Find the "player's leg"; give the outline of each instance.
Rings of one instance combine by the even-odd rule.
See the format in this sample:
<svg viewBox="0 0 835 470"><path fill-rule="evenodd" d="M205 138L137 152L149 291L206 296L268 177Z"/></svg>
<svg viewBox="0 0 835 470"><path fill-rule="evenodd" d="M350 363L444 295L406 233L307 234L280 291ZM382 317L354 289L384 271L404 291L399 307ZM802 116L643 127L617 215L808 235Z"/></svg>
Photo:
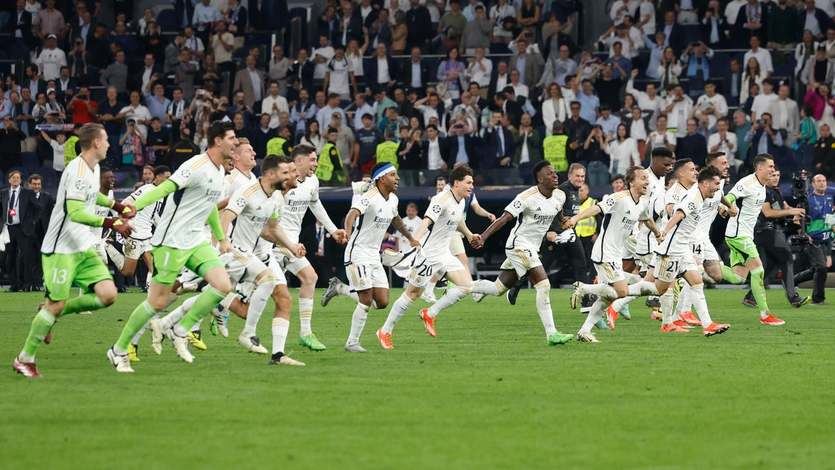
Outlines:
<svg viewBox="0 0 835 470"><path fill-rule="evenodd" d="M306 258L302 258L297 262L305 264L299 269L291 270L300 281L299 295L298 302L300 327L299 334L299 344L314 351L321 351L327 348L317 337L313 332L311 323L312 319L313 303L315 292L315 287L319 277Z"/></svg>
<svg viewBox="0 0 835 470"><path fill-rule="evenodd" d="M351 326L345 346L345 350L349 352L367 352L360 344L360 340L367 318L368 312L373 302L373 293L372 270L368 267L371 265L359 265L351 262L346 268L346 273L350 282L350 286L357 294L357 303L352 316Z"/></svg>
<svg viewBox="0 0 835 470"><path fill-rule="evenodd" d="M704 336L711 336L723 333L729 329L730 325L719 323L715 323L712 319L707 304L701 275L696 268L695 262L684 274L684 278L689 288L691 301L702 326Z"/></svg>
<svg viewBox="0 0 835 470"><path fill-rule="evenodd" d="M266 355L269 351L261 345L261 341L257 335L257 324L270 298L285 302L286 283L283 276L281 277L284 288L277 290L279 280L269 268L258 262L261 271L250 271L257 266L247 266L247 272L258 272L253 280L255 287L249 298L246 314L245 325L238 338L238 342L248 351ZM281 308L281 317L289 321L289 308L286 309L286 315L284 315L285 308ZM289 293L287 293L286 298L289 299ZM275 324L275 318L272 323Z"/></svg>
<svg viewBox="0 0 835 470"><path fill-rule="evenodd" d="M518 282L519 277L510 265L505 267L508 262L507 259L502 265L500 274L494 282L483 279L477 280L473 282L472 293L493 296L501 296L510 288L507 286L514 286Z"/></svg>
<svg viewBox="0 0 835 470"><path fill-rule="evenodd" d="M304 366L305 364L290 357L285 354L285 347L290 325L290 313L292 301L287 286L286 281L283 277L280 279L275 279L277 283L273 290L272 296L275 306L275 311L271 326L272 340L272 347L270 364L278 365L277 364L297 366Z"/></svg>
<svg viewBox="0 0 835 470"><path fill-rule="evenodd" d="M436 285L440 280L445 273L441 272L433 275L422 290L421 297L426 302L431 304L437 302L437 298L434 293Z"/></svg>
<svg viewBox="0 0 835 470"><path fill-rule="evenodd" d="M420 317L424 324L425 329L430 336L436 336L435 321L438 314L445 309L453 305L472 292L472 277L467 267L461 263L459 259L449 254L442 262L443 269L446 271L447 280L454 284L448 287L444 295L438 301L427 308L421 309L420 313Z"/></svg>
<svg viewBox="0 0 835 470"><path fill-rule="evenodd" d="M605 284L614 293L614 297L609 293L603 295L599 295L596 301L592 305L590 310L585 320L577 334L577 341L584 342L594 343L599 342L592 332L592 328L603 318L603 313L612 299L625 296L628 291L628 286L625 280L623 271L614 263L595 263L594 266L597 273L598 283Z"/></svg>
<svg viewBox="0 0 835 470"><path fill-rule="evenodd" d="M537 266L531 267L527 272L528 277L534 285L536 300L535 299L536 308L544 329L547 342L552 345L564 344L570 341L574 335L560 333L556 327L550 300L550 295L551 285L546 272L541 264Z"/></svg>
<svg viewBox="0 0 835 470"><path fill-rule="evenodd" d="M748 252L754 244L753 239L738 237L732 238L726 237L725 242L729 249L729 255L730 267L723 265L721 268L724 280L729 283L734 284L743 284L751 271L745 260L749 259ZM756 251L755 245L753 250Z"/></svg>

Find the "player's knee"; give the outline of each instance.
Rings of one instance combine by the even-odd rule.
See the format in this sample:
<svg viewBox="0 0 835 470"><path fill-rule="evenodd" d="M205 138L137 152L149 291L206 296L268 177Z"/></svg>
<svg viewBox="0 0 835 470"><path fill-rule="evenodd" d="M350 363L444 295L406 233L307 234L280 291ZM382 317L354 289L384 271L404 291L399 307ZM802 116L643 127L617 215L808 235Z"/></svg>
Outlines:
<svg viewBox="0 0 835 470"><path fill-rule="evenodd" d="M379 310L380 309L385 309L388 305L388 298L382 298L380 299L375 299L373 303L372 307Z"/></svg>
<svg viewBox="0 0 835 470"><path fill-rule="evenodd" d="M117 294L117 288L113 285L100 289L97 293L97 296L100 302L106 307L111 305L116 302Z"/></svg>
<svg viewBox="0 0 835 470"><path fill-rule="evenodd" d="M628 287L624 285L618 285L616 286L612 286L615 291L615 292L619 298L627 297L628 293Z"/></svg>
<svg viewBox="0 0 835 470"><path fill-rule="evenodd" d="M534 288L539 291L540 290L550 291L551 287L550 280L546 278L538 282L534 285Z"/></svg>
<svg viewBox="0 0 835 470"><path fill-rule="evenodd" d="M273 273L268 270L259 275L255 280L256 288L266 286L271 289L274 289L277 284L277 279Z"/></svg>
<svg viewBox="0 0 835 470"><path fill-rule="evenodd" d="M471 282L469 283L456 286L457 289L461 291L463 295L469 295L472 291L473 287Z"/></svg>

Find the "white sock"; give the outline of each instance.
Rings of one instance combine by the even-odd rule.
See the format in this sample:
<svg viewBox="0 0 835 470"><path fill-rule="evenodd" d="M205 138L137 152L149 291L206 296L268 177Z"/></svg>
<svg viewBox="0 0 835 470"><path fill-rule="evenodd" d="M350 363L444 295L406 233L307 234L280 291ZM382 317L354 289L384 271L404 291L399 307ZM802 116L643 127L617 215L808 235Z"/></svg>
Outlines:
<svg viewBox="0 0 835 470"><path fill-rule="evenodd" d="M498 279L494 282L482 279L483 280L478 280L473 283L472 292L477 293L481 293L486 295L497 296L501 295L509 289Z"/></svg>
<svg viewBox="0 0 835 470"><path fill-rule="evenodd" d="M619 312L627 305L633 301L638 297L635 296L628 296L621 298L617 299L612 302L611 305L615 311Z"/></svg>
<svg viewBox="0 0 835 470"><path fill-rule="evenodd" d="M389 312L384 324L381 329L387 333L391 333L396 323L405 313L413 302L404 292L393 304Z"/></svg>
<svg viewBox="0 0 835 470"><path fill-rule="evenodd" d="M311 320L312 318L313 302L313 298L303 298L299 297L298 302L300 326L300 336L306 336L312 334Z"/></svg>
<svg viewBox="0 0 835 470"><path fill-rule="evenodd" d="M338 295L347 296L351 296L352 293L355 297L356 296L356 292L351 289L350 286L340 281L336 284L336 289L335 289Z"/></svg>
<svg viewBox="0 0 835 470"><path fill-rule="evenodd" d="M200 320L191 327L190 332L195 333L193 332L198 332L200 331L203 320L202 317Z"/></svg>
<svg viewBox="0 0 835 470"><path fill-rule="evenodd" d="M550 283L548 279L545 279L534 285L536 293L536 307L545 331L546 338L557 331L554 320L550 300Z"/></svg>
<svg viewBox="0 0 835 470"><path fill-rule="evenodd" d="M163 317L161 321L162 322L163 330L166 330L177 324L188 312L195 302L196 302L198 295L195 295L185 300L182 304L168 314Z"/></svg>
<svg viewBox="0 0 835 470"><path fill-rule="evenodd" d="M590 333L595 324L602 319L602 314L604 307L604 303L598 298L591 307L591 309L579 331L579 333Z"/></svg>
<svg viewBox="0 0 835 470"><path fill-rule="evenodd" d="M114 246L109 243L105 243L105 251L113 264L120 270L124 267L125 259L124 254L118 251Z"/></svg>
<svg viewBox="0 0 835 470"><path fill-rule="evenodd" d="M244 328L241 335L248 338L256 335L257 329L257 325L269 299L274 289L274 284L268 281L267 283L259 284L253 292L249 299L246 319Z"/></svg>
<svg viewBox="0 0 835 470"><path fill-rule="evenodd" d="M584 294L592 294L597 296L601 298L609 299L611 301L619 297L614 289L610 285L600 283L596 284L582 284L581 282L579 291Z"/></svg>
<svg viewBox="0 0 835 470"><path fill-rule="evenodd" d="M235 299L238 298L238 293L234 290L233 290L224 297L225 298L220 301L219 306L224 308L225 309L229 309L231 304L232 304Z"/></svg>
<svg viewBox="0 0 835 470"><path fill-rule="evenodd" d="M675 311L674 315L680 317L682 313L690 309L692 302L692 288L689 284L685 282L680 292L678 300L676 304Z"/></svg>
<svg viewBox="0 0 835 470"><path fill-rule="evenodd" d="M438 280L434 280L430 279L428 283L424 288L424 292L427 292L434 295L434 291Z"/></svg>
<svg viewBox="0 0 835 470"><path fill-rule="evenodd" d="M654 283L645 280L641 280L637 282L629 285L627 289L629 296L638 296L651 295L658 294Z"/></svg>
<svg viewBox="0 0 835 470"><path fill-rule="evenodd" d="M146 274L145 287L147 290L150 286L150 285L152 278L153 277L151 272L150 271Z"/></svg>
<svg viewBox="0 0 835 470"><path fill-rule="evenodd" d="M674 299L671 285L664 294L660 296L659 300L661 305L662 317L662 324L670 324L676 319L674 313Z"/></svg>
<svg viewBox="0 0 835 470"><path fill-rule="evenodd" d="M643 277L637 274L632 273L624 272L625 280L626 278L627 283L632 284L633 284L637 283L645 279Z"/></svg>
<svg viewBox="0 0 835 470"><path fill-rule="evenodd" d="M135 346L138 345L142 337L148 328L149 326L150 321L149 321L133 336L131 340L131 344Z"/></svg>
<svg viewBox="0 0 835 470"><path fill-rule="evenodd" d="M358 303L353 313L350 332L347 343L350 344L358 343L366 322L368 311L370 306Z"/></svg>
<svg viewBox="0 0 835 470"><path fill-rule="evenodd" d="M467 295L467 292L458 286L453 286L455 287L448 288L445 294L436 302L429 307L428 312L429 316L435 317L443 310L455 304L462 298ZM468 292L471 289L467 289Z"/></svg>
<svg viewBox="0 0 835 470"><path fill-rule="evenodd" d="M283 353L289 329L289 320L287 319L275 317L272 321L272 354L274 355L279 352Z"/></svg>
<svg viewBox="0 0 835 470"><path fill-rule="evenodd" d="M695 286L691 287L690 293L690 297L700 320L703 328L705 328L711 324L712 320L708 310L708 309L704 293L703 283Z"/></svg>

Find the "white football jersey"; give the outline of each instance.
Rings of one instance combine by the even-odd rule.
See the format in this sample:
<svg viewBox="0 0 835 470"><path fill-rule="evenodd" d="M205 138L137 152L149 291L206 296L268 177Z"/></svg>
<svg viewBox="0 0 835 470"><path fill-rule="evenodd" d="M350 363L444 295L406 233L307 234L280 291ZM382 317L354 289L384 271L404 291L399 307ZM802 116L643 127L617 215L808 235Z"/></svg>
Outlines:
<svg viewBox="0 0 835 470"><path fill-rule="evenodd" d="M646 199L650 213L650 217L658 225L662 223L665 219L664 205L666 189L664 176L659 177L648 167L646 171L649 181L648 192L644 199ZM657 241L650 231L644 224L638 226L636 238L636 254L640 256L653 253L657 245Z"/></svg>
<svg viewBox="0 0 835 470"><path fill-rule="evenodd" d="M750 174L737 182L728 194L733 195L736 199L736 204L738 208L738 215L729 218L725 233L725 237L745 237L753 239L755 225L766 199L766 189L764 185L760 183L755 174Z"/></svg>
<svg viewBox="0 0 835 470"><path fill-rule="evenodd" d="M315 176L310 176L299 182L297 187L290 190L284 195L285 205L285 209L280 224L291 240L298 242L304 217L309 207L319 202L319 179Z"/></svg>
<svg viewBox="0 0 835 470"><path fill-rule="evenodd" d="M449 254L449 246L451 237L457 230L458 225L463 221L466 208L466 199L457 200L450 189L445 189L432 197L424 216L430 219L433 223L421 242L423 255L430 260Z"/></svg>
<svg viewBox="0 0 835 470"><path fill-rule="evenodd" d="M98 216L103 217L109 217L118 215L111 208L97 205L96 204L94 213ZM99 227L88 227L91 232L98 237L102 239L106 239L110 237L111 230L106 230ZM106 195L109 200L113 201L115 198L114 192L111 188ZM99 186L100 189L100 183Z"/></svg>
<svg viewBox="0 0 835 470"><path fill-rule="evenodd" d="M230 232L230 241L235 248L244 253L252 253L260 259L268 255L272 247L270 243L260 237L261 233L270 219L280 219L283 203L283 198L279 191L275 191L269 196L263 189L260 181L256 180L239 189L232 195L226 208L237 215Z"/></svg>
<svg viewBox="0 0 835 470"><path fill-rule="evenodd" d="M561 211L566 199L565 193L559 189L555 189L550 197L546 197L539 191L538 187L534 186L517 195L504 210L518 219L505 244L505 249L525 248L538 253L543 239L556 215Z"/></svg>
<svg viewBox="0 0 835 470"><path fill-rule="evenodd" d="M162 201L159 201L138 211L136 215L130 222L132 229L130 237L135 240L147 240L152 237L154 221L157 209L160 205ZM145 184L137 189L125 199L129 202L134 202L142 195L157 187L153 184Z"/></svg>
<svg viewBox="0 0 835 470"><path fill-rule="evenodd" d="M355 222L344 256L344 263L367 264L380 262L380 250L382 242L392 221L398 214L398 198L394 193L390 193L387 201L376 187L372 186L369 190L362 194L353 196L351 208L359 211L360 215Z"/></svg>
<svg viewBox="0 0 835 470"><path fill-rule="evenodd" d="M664 201L665 213L667 205L672 205L674 209L677 204L682 201L687 194L688 188L684 187L680 182L676 181L665 193ZM664 216L665 220L669 220L669 216Z"/></svg>
<svg viewBox="0 0 835 470"><path fill-rule="evenodd" d="M698 240L705 240L709 241L710 237L710 231L713 223L718 213L719 207L724 196L724 187L725 181L723 178L720 182L719 188L711 198L705 199L700 216L700 223L698 227Z"/></svg>
<svg viewBox="0 0 835 470"><path fill-rule="evenodd" d="M253 173L246 175L236 168L233 168L231 172L224 177L224 192L222 199L229 198L240 189L250 183L259 180Z"/></svg>
<svg viewBox="0 0 835 470"><path fill-rule="evenodd" d="M168 198L160 218L160 222L152 238L152 246L165 246L181 249L189 249L206 241L204 229L209 215L223 194L225 172L222 166L217 166L212 162L207 154L203 153L193 157L181 165L169 178L179 187Z"/></svg>
<svg viewBox="0 0 835 470"><path fill-rule="evenodd" d="M97 163L92 169L81 157L77 157L68 164L62 173L54 205L47 230L41 246L42 254L60 253L65 254L79 253L90 248L101 239L101 228L89 226L73 222L65 211L67 200L75 200L83 202L87 211L92 214L97 212L96 201L100 185L100 168Z"/></svg>
<svg viewBox="0 0 835 470"><path fill-rule="evenodd" d="M597 204L601 209L603 216L600 231L591 251L591 260L595 263L621 263L625 248L626 239L634 230L636 225L639 221L649 219L650 215L648 207L650 202L645 196L635 200L627 189L616 193L604 196Z"/></svg>
<svg viewBox="0 0 835 470"><path fill-rule="evenodd" d="M673 213L680 211L686 216L669 231L665 239L660 243L656 253L660 255L677 257L690 256L692 252L692 244L699 240L699 228L703 207L705 201L700 192L698 185L694 184L674 206Z"/></svg>

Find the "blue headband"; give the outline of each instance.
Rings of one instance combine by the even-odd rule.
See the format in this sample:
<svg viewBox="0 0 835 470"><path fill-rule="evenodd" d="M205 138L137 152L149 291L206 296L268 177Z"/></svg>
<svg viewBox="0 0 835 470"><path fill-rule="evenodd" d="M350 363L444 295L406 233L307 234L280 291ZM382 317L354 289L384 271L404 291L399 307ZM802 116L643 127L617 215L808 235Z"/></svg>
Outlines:
<svg viewBox="0 0 835 470"><path fill-rule="evenodd" d="M375 181L379 180L380 178L388 173L396 171L395 167L391 163L387 163L382 166L376 169L372 175L372 180Z"/></svg>

